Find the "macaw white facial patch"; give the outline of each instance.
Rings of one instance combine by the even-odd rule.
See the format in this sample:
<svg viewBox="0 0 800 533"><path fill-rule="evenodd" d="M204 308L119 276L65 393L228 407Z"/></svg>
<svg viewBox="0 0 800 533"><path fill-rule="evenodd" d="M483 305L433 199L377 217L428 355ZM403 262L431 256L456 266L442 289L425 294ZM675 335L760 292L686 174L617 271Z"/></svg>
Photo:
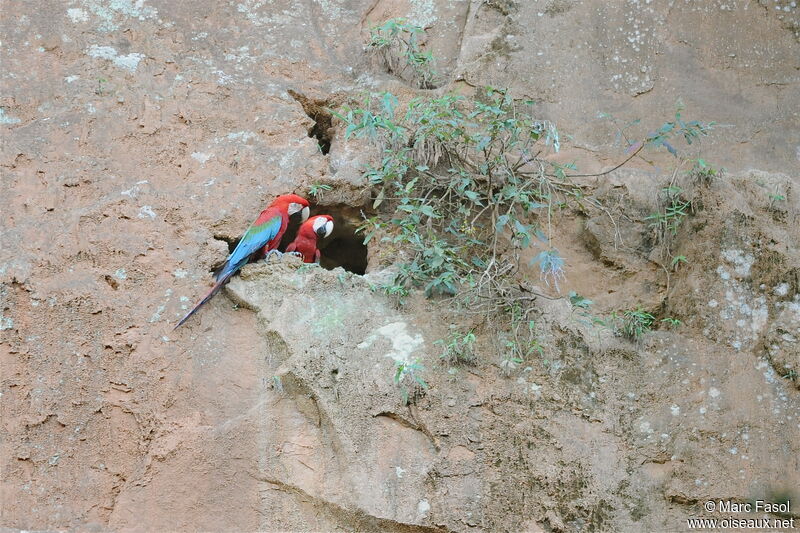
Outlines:
<svg viewBox="0 0 800 533"><path fill-rule="evenodd" d="M314 221L313 226L315 233L319 234L320 229L324 228L324 237L328 237L332 233L333 229L333 221L323 218L319 218Z"/></svg>

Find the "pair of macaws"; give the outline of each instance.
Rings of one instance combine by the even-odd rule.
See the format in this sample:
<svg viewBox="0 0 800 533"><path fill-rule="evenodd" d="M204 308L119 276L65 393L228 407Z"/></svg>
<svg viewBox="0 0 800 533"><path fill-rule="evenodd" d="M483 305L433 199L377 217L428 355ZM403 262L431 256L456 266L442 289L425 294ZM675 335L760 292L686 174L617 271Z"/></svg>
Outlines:
<svg viewBox="0 0 800 533"><path fill-rule="evenodd" d="M175 327L176 329L189 319L200 307L210 300L235 273L251 259L261 259L274 254L282 254L277 249L286 230L291 216L300 214L302 222L295 240L287 247L286 252L301 256L305 263L319 263L320 253L317 244L318 238L327 238L333 232L333 218L328 215L320 215L309 218L309 201L295 194L280 195L266 208L250 226L226 261L216 274L214 285L206 296L195 305L180 321Z"/></svg>

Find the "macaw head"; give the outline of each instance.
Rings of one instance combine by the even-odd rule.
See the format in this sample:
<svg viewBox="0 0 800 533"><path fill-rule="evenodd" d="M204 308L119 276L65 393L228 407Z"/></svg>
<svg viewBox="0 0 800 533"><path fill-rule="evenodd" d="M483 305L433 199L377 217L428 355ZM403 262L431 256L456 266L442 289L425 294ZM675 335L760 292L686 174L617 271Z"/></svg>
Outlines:
<svg viewBox="0 0 800 533"><path fill-rule="evenodd" d="M305 222L310 214L309 203L306 199L294 194L279 195L272 204L272 206L278 207L286 209L289 216L292 216L300 212L302 218L301 222Z"/></svg>
<svg viewBox="0 0 800 533"><path fill-rule="evenodd" d="M312 225L314 232L318 238L326 238L332 234L334 226L333 217L329 215L319 215L311 218L309 221Z"/></svg>

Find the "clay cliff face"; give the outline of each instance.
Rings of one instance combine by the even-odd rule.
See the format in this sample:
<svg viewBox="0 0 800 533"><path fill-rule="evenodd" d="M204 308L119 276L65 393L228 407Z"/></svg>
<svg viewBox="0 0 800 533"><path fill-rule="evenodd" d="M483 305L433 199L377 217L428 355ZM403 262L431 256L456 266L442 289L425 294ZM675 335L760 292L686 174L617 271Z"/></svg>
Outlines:
<svg viewBox="0 0 800 533"><path fill-rule="evenodd" d="M0 240L0 481L0 527L109 530L640 531L682 530L708 499L800 501L800 272L797 181L800 164L800 10L794 2L498 1L283 1L195 2L80 0L57 3L8 0L0 22L2 221ZM450 322L469 326L469 318L447 313L417 294L403 308L372 288L384 274L375 249L361 250L352 232L370 192L360 173L375 149L349 141L326 110L370 91L423 94L363 51L369 26L400 15L428 29L426 45L439 58L440 88L468 95L487 83L536 101L542 115L571 136L559 157L588 172L606 169L621 159L612 124L597 113L660 125L680 99L694 117L718 123L700 149L705 159L728 172L695 190L698 208L676 239L675 250L691 260L665 283L663 272L640 253L650 236L642 217L651 211L670 156L655 154L596 181L596 195L628 213L621 247L609 220L564 212L557 222L568 275L561 296L574 289L605 312L637 305L660 306L684 322L680 329L655 331L636 344L584 324L565 298L537 302L548 365L535 358L508 377L482 338L478 364L453 374L438 359ZM316 182L331 185L316 201L339 220L329 253L351 270L301 267L298 261L250 265L190 323L173 333L172 326L207 289L212 269L271 196L289 191L307 193ZM428 392L406 407L392 381L396 362L418 359L425 364Z"/></svg>

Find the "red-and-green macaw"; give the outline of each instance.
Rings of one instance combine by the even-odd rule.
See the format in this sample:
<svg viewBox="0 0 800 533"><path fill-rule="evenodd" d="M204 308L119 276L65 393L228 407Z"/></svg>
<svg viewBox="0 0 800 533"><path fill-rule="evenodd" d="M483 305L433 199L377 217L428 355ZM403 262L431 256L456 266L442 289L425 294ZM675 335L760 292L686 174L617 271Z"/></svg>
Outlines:
<svg viewBox="0 0 800 533"><path fill-rule="evenodd" d="M194 308L186 314L174 328L176 329L189 319L198 309L212 298L230 278L236 272L252 258L259 258L280 252L276 250L287 228L290 216L300 213L304 223L307 219L309 214L309 204L307 200L297 195L289 194L279 196L266 208L250 226L224 264L217 272L214 285L206 296L196 304Z"/></svg>
<svg viewBox="0 0 800 533"><path fill-rule="evenodd" d="M317 246L318 238L326 238L332 233L334 224L332 216L326 215L319 215L309 218L306 222L302 224L295 239L286 249L287 253L298 253L302 256L304 263L319 263L320 256L320 252Z"/></svg>

